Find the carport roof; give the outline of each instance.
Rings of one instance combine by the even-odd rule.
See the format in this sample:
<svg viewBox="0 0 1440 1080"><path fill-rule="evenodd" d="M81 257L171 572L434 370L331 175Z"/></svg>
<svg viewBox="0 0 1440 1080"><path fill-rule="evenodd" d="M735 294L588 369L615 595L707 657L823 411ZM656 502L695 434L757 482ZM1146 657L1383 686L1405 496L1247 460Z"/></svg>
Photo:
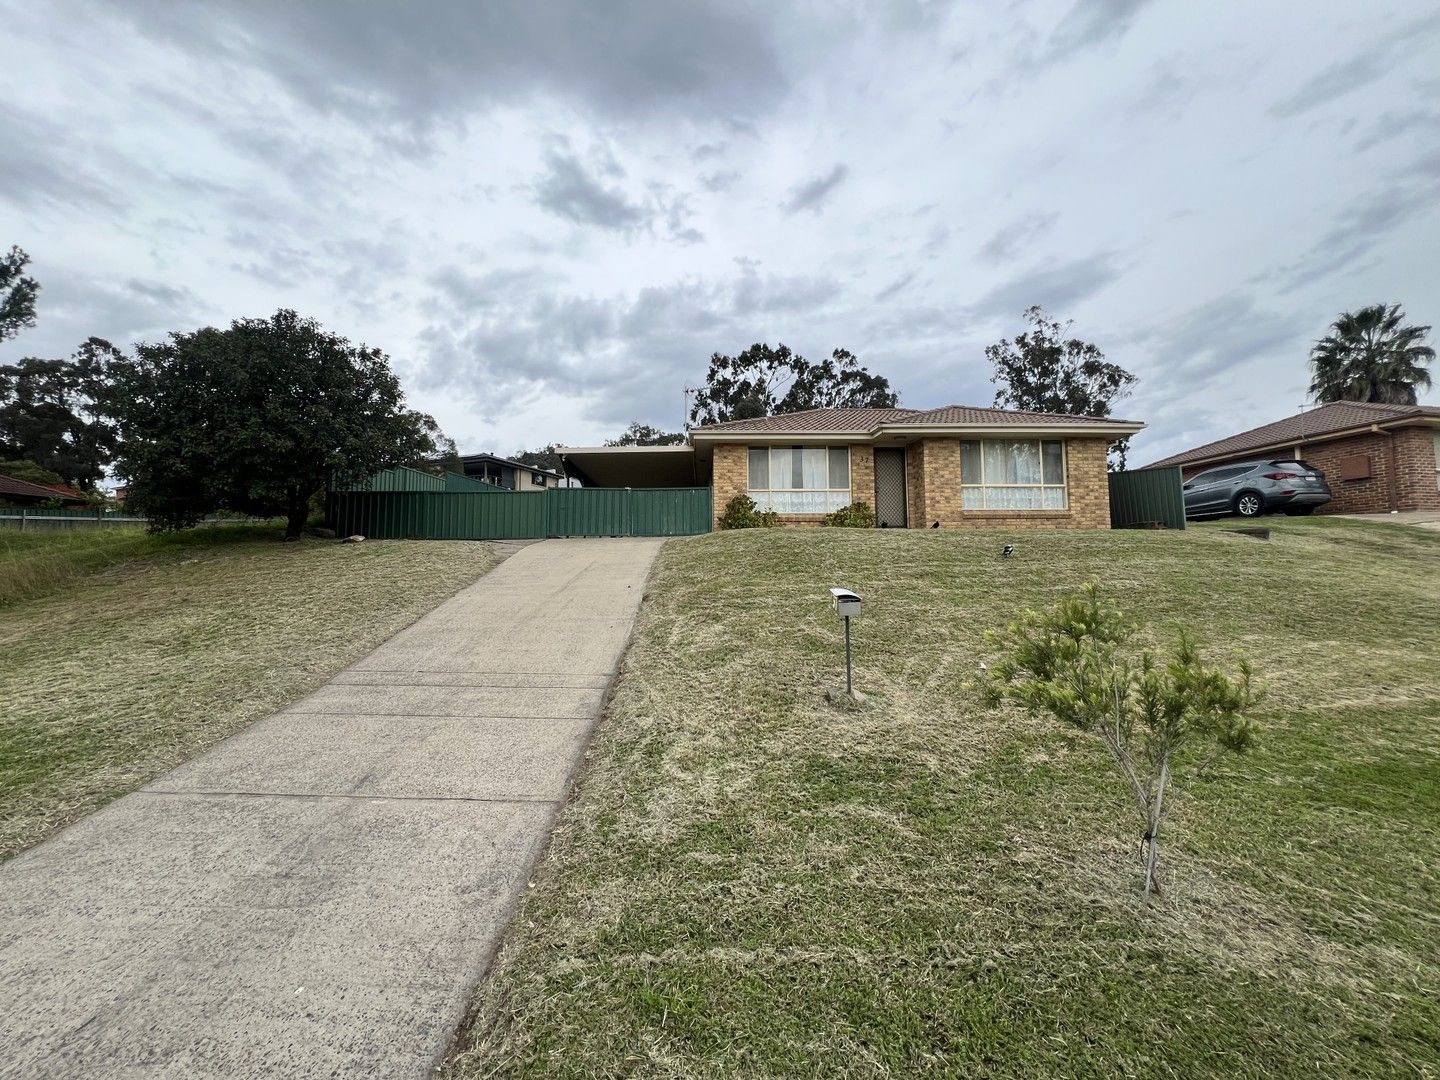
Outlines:
<svg viewBox="0 0 1440 1080"><path fill-rule="evenodd" d="M629 487L640 488L685 487L709 484L708 458L703 464L698 458L695 447L688 445L650 446L557 447L567 474L589 485L603 487Z"/></svg>

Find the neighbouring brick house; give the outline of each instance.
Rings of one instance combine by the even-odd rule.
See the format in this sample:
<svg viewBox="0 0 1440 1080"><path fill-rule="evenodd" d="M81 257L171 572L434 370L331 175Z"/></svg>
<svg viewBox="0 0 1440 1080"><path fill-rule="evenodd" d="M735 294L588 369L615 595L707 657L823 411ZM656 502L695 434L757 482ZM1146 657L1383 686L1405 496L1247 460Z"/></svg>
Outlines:
<svg viewBox="0 0 1440 1080"><path fill-rule="evenodd" d="M1324 473L1335 499L1319 509L1320 513L1381 513L1393 510L1440 510L1440 406L1335 402L1162 459L1151 466L1180 466L1187 481L1200 473L1228 463L1275 457L1304 459Z"/></svg>
<svg viewBox="0 0 1440 1080"><path fill-rule="evenodd" d="M776 510L785 525L819 525L825 514L855 502L870 503L883 527L986 526L1069 528L1109 528L1107 449L1111 442L1142 430L1144 424L1103 418L956 406L933 409L818 409L692 428L686 446L562 448L567 471L590 485L609 487L711 486L716 520L734 495L747 494L762 509Z"/></svg>
<svg viewBox="0 0 1440 1080"><path fill-rule="evenodd" d="M84 508L87 504L85 497L75 489L68 486L56 487L34 483L7 476L0 475L0 506L41 506L52 504L68 508Z"/></svg>

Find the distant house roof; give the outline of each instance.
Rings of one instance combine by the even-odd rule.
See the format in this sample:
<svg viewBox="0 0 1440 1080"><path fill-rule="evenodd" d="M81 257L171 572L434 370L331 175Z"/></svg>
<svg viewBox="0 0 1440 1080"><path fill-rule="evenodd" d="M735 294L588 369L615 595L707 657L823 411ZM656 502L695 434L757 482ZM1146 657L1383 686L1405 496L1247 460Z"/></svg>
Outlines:
<svg viewBox="0 0 1440 1080"><path fill-rule="evenodd" d="M0 498L15 498L40 502L57 501L84 504L86 500L72 489L57 488L33 483L8 476L0 475Z"/></svg>
<svg viewBox="0 0 1440 1080"><path fill-rule="evenodd" d="M478 453L467 455L461 455L460 460L464 463L474 463L489 462L545 474L560 479L562 474L557 471L534 465L530 465L489 453Z"/></svg>
<svg viewBox="0 0 1440 1080"><path fill-rule="evenodd" d="M692 438L733 434L773 435L800 434L848 434L871 435L888 428L905 429L916 427L996 428L1001 427L1073 428L1094 427L1099 434L1122 428L1138 430L1145 425L1136 422L1090 416L955 405L926 410L895 408L860 408L814 409L743 420L737 420L695 427L689 433Z"/></svg>
<svg viewBox="0 0 1440 1080"><path fill-rule="evenodd" d="M1417 419L1440 419L1440 406L1396 405L1356 402L1335 402L1164 458L1149 467L1182 465L1219 459L1311 441L1367 428L1374 424L1391 425Z"/></svg>

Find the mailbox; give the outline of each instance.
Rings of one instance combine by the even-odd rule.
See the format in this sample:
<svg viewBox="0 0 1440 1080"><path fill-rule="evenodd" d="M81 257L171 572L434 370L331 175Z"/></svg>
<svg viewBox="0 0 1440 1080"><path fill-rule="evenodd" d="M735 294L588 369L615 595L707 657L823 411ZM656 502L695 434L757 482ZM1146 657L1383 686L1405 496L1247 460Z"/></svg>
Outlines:
<svg viewBox="0 0 1440 1080"><path fill-rule="evenodd" d="M848 590L836 587L831 587L830 591L835 601L837 614L846 618L859 615L862 601L860 596Z"/></svg>

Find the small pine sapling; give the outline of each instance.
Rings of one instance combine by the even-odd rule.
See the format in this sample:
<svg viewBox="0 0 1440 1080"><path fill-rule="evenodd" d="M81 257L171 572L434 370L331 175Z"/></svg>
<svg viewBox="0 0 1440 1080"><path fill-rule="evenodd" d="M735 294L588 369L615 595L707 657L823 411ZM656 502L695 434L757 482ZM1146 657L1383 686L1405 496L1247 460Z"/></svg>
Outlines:
<svg viewBox="0 0 1440 1080"><path fill-rule="evenodd" d="M1261 697L1249 661L1240 655L1235 676L1205 663L1191 634L1181 631L1168 657L1146 648L1137 653L1126 648L1137 629L1120 611L1102 604L1098 585L1091 583L1063 598L1055 609L1044 613L1028 610L1004 630L986 636L1002 657L985 671L981 690L991 705L1010 700L1037 714L1048 714L1065 724L1100 736L1122 772L1143 825L1141 851L1146 899L1159 891L1157 872L1161 831L1170 807L1168 799L1178 757L1187 751L1243 752L1254 740L1255 724L1247 715Z"/></svg>

